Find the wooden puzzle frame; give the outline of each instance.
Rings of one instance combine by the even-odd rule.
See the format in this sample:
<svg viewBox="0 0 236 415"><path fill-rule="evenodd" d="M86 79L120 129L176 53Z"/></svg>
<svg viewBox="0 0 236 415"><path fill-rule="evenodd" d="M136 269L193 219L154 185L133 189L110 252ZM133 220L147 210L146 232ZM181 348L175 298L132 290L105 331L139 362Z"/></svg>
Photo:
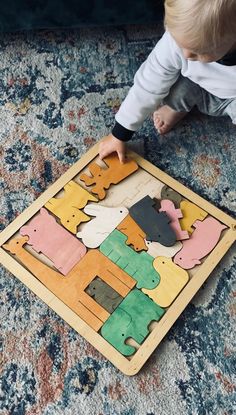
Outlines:
<svg viewBox="0 0 236 415"><path fill-rule="evenodd" d="M93 147L51 186L4 230L0 233L0 262L13 274L59 315L63 319L109 360L120 370L125 374L130 376L136 374L141 368L161 341L185 308L222 258L236 240L236 220L220 210L204 199L135 153L130 151L128 152L128 156L135 160L141 168L159 180L179 193L185 198L197 205L224 224L228 227L213 251L207 257L195 274L186 285L147 338L130 360L124 356L119 352L98 333L89 326L74 312L67 306L16 260L1 247L7 241L28 221L44 206L47 201L53 197L71 180L76 176L94 159L98 156L98 150L99 142Z"/></svg>

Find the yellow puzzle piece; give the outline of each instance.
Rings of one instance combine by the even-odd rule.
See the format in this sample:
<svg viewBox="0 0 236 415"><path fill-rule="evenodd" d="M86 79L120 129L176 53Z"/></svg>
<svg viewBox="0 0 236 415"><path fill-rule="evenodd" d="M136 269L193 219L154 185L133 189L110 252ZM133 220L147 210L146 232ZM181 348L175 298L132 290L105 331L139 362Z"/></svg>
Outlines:
<svg viewBox="0 0 236 415"><path fill-rule="evenodd" d="M204 220L208 214L208 213L203 210L193 203L190 202L186 200L184 200L180 202L180 208L183 215L183 218L179 219L180 225L182 230L185 230L189 232L189 233L193 233L194 229L192 227L193 223L197 220Z"/></svg>

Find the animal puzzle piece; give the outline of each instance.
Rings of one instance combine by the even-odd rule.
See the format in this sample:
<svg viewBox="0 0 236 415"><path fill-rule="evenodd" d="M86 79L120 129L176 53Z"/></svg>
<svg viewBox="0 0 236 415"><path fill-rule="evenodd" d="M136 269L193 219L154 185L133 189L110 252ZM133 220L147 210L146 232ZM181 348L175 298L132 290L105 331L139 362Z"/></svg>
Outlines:
<svg viewBox="0 0 236 415"><path fill-rule="evenodd" d="M182 200L180 204L180 208L183 216L184 217L180 219L180 225L182 229L188 231L191 235L193 231L192 227L195 221L197 220L201 220L205 219L208 214L208 213L193 203L186 200Z"/></svg>
<svg viewBox="0 0 236 415"><path fill-rule="evenodd" d="M116 227L128 214L128 210L124 207L106 207L99 205L95 204L91 204L85 207L84 211L91 216L95 216L96 217L87 223L82 225L82 230L77 233L77 238L82 238L83 242L87 247L92 248L100 247L99 246L106 238Z"/></svg>
<svg viewBox="0 0 236 415"><path fill-rule="evenodd" d="M95 185L91 190L91 192L97 195L100 200L104 199L106 195L105 190L109 189L111 184L117 184L125 178L130 175L138 169L137 163L133 160L128 160L123 164L121 164L117 155L113 153L109 156L103 159L108 168L102 168L97 164L92 162L89 166L89 170L91 174L91 177L84 173L80 175L80 180L84 181L87 186Z"/></svg>
<svg viewBox="0 0 236 415"><path fill-rule="evenodd" d="M148 327L151 321L159 321L165 312L162 308L157 305L138 289L133 289L105 322L101 329L101 335L121 353L126 356L132 355L137 350L132 346L125 344L126 340L131 337L138 343L141 344L149 333Z"/></svg>
<svg viewBox="0 0 236 415"><path fill-rule="evenodd" d="M28 244L32 246L35 251L39 253L41 252L53 262L55 266L65 276L86 253L87 249L80 241L60 225L57 223L55 218L47 212L46 208L42 208L38 214L26 225L20 229L20 234L24 236L26 235L29 237Z"/></svg>
<svg viewBox="0 0 236 415"><path fill-rule="evenodd" d="M108 311L111 314L116 309L123 299L124 298L120 295L111 287L99 278L97 278L91 282L88 286L86 290L86 291L89 295L95 299L95 301Z"/></svg>
<svg viewBox="0 0 236 415"><path fill-rule="evenodd" d="M177 240L181 240L188 239L189 235L187 231L181 229L180 224L178 219L182 218L184 216L183 215L180 209L176 209L174 203L170 200L161 200L161 207L158 212L165 212L170 219L171 220L170 225L173 230L174 230Z"/></svg>
<svg viewBox="0 0 236 415"><path fill-rule="evenodd" d="M149 240L158 242L165 246L172 246L176 241L176 237L175 233L169 225L170 221L168 217L164 212L158 213L154 207L155 201L148 195L142 199L131 207L129 210L130 215L146 234L146 239Z"/></svg>
<svg viewBox="0 0 236 415"><path fill-rule="evenodd" d="M52 269L35 257L23 247L28 240L28 237L12 239L9 243L3 245L3 248L15 255L26 268L34 275L50 290L85 321L86 323L96 331L100 329L103 323L110 315L105 309L94 301L85 291L88 285L98 276L115 290L124 298L135 285L136 281L114 264L97 250L90 250L73 268L64 278L59 272Z"/></svg>
<svg viewBox="0 0 236 415"><path fill-rule="evenodd" d="M65 194L59 198L53 198L48 201L45 205L46 208L57 216L60 220L62 225L67 229L76 235L77 227L81 222L90 221L90 217L85 214L81 209L90 201L97 202L97 198L92 195L78 184L73 181L71 181L64 186Z"/></svg>
<svg viewBox="0 0 236 415"><path fill-rule="evenodd" d="M201 264L200 260L211 252L218 242L222 231L228 227L222 224L214 218L209 216L202 221L198 220L192 225L196 228L192 234L190 239L183 241L183 245L182 249L178 252L174 258L174 262L178 265L185 269L190 269L197 265Z"/></svg>
<svg viewBox="0 0 236 415"><path fill-rule="evenodd" d="M163 257L159 257L154 260L154 266L157 271L160 275L160 283L157 287L152 290L142 289L142 291L146 294L155 302L160 306L164 308L169 307L187 283L189 279L187 271L174 264L170 258Z"/></svg>
<svg viewBox="0 0 236 415"><path fill-rule="evenodd" d="M129 214L117 227L118 230L128 237L126 241L127 246L128 245L133 245L134 249L137 251L145 250L146 252L148 248L145 243L146 234L142 231L142 230L132 218Z"/></svg>
<svg viewBox="0 0 236 415"><path fill-rule="evenodd" d="M145 240L148 250L147 251L148 254L155 258L159 256L162 256L170 258L174 257L177 252L182 248L182 244L180 241L176 242L173 246L169 247L166 247L157 242L154 242Z"/></svg>
<svg viewBox="0 0 236 415"><path fill-rule="evenodd" d="M174 203L175 207L179 208L181 200L183 199L181 195L171 188L166 185L164 185L161 191L161 197L162 199L166 199L170 200Z"/></svg>
<svg viewBox="0 0 236 415"><path fill-rule="evenodd" d="M126 245L126 236L122 233L115 229L106 239L100 246L100 251L105 255L118 266L137 281L137 288L154 288L158 284L160 279L159 275L153 267L153 258L145 252L136 253L133 249Z"/></svg>

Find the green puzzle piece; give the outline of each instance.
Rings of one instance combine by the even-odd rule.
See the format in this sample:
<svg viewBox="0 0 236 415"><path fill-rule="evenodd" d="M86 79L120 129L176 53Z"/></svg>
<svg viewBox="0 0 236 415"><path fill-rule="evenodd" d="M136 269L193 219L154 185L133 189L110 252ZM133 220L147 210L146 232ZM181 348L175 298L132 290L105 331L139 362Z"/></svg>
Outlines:
<svg viewBox="0 0 236 415"><path fill-rule="evenodd" d="M134 251L133 249L126 245L126 241L127 237L122 233L115 229L105 240L100 246L100 251L105 255L113 262L127 273L137 281L137 288L142 288L153 289L159 284L160 280L160 276L158 272L154 269L153 264L154 258L147 253L143 251L139 252Z"/></svg>
<svg viewBox="0 0 236 415"><path fill-rule="evenodd" d="M137 343L141 344L149 333L148 326L153 319L157 321L162 317L165 312L165 310L155 303L141 291L135 288L128 294L103 325L101 329L101 335L121 353L126 356L132 355L137 350L132 346L125 344L125 340L131 336Z"/></svg>

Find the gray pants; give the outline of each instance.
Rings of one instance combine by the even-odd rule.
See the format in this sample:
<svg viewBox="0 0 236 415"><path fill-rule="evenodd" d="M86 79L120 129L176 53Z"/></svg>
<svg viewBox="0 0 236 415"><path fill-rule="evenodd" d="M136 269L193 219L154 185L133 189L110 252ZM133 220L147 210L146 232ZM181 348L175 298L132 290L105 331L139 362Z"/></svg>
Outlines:
<svg viewBox="0 0 236 415"><path fill-rule="evenodd" d="M189 112L195 105L202 113L214 116L223 116L228 115L231 119L234 125L236 122L236 98L226 99L222 99L215 96L211 94L202 88L197 84L193 82L186 77L180 76L176 83L171 88L168 96L163 100L163 104L167 105L176 111L181 112Z"/></svg>

